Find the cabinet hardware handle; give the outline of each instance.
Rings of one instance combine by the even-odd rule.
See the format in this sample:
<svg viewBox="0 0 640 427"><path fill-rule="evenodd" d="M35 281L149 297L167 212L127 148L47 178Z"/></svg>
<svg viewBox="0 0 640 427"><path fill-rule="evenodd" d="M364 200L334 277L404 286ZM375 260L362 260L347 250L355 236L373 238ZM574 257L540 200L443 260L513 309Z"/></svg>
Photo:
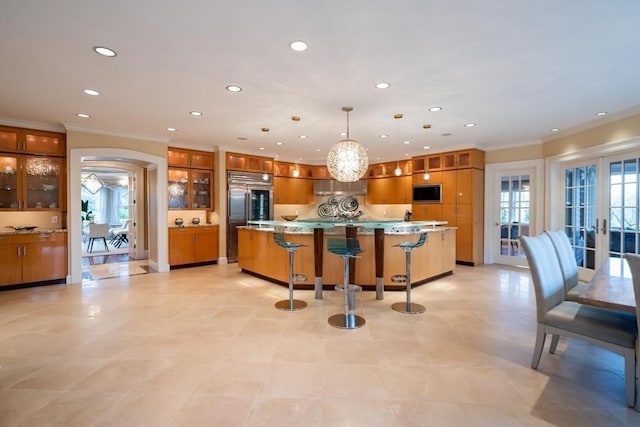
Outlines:
<svg viewBox="0 0 640 427"><path fill-rule="evenodd" d="M604 220L603 218L603 222L602 231L605 236L607 232L607 222L606 217Z"/></svg>
<svg viewBox="0 0 640 427"><path fill-rule="evenodd" d="M595 227L595 233L598 234L599 232L598 227L599 229L599 220L600 219L596 218Z"/></svg>
<svg viewBox="0 0 640 427"><path fill-rule="evenodd" d="M19 245L17 248L17 255L18 257L21 256L21 249L20 251L21 247Z"/></svg>

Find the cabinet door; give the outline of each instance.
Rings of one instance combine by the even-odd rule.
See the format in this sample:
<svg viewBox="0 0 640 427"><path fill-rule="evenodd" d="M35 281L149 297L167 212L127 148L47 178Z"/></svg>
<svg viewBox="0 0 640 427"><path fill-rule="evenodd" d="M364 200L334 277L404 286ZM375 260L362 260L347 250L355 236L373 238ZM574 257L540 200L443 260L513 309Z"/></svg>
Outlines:
<svg viewBox="0 0 640 427"><path fill-rule="evenodd" d="M20 184L21 186L21 178L18 160L18 156L0 156L0 210L15 210L19 209L19 202L21 199Z"/></svg>
<svg viewBox="0 0 640 427"><path fill-rule="evenodd" d="M25 200L24 207L27 209L57 209L61 204L63 165L63 159L39 157L23 157L24 164L25 190Z"/></svg>
<svg viewBox="0 0 640 427"><path fill-rule="evenodd" d="M18 284L22 282L22 265L21 258L19 255L19 249L21 252L21 247L17 244L6 243L7 238L0 236L0 271L2 272L0 275L0 286L7 285Z"/></svg>
<svg viewBox="0 0 640 427"><path fill-rule="evenodd" d="M285 201L285 194L287 190L287 185L286 178L275 176L273 180L274 204L285 204L284 199Z"/></svg>
<svg viewBox="0 0 640 427"><path fill-rule="evenodd" d="M456 222L457 231L456 236L456 259L461 261L474 263L473 251L474 247L473 224L473 210L471 205L465 204L458 206L458 212Z"/></svg>
<svg viewBox="0 0 640 427"><path fill-rule="evenodd" d="M313 191L313 181L310 179L296 179L297 182L296 191L297 204L311 204L315 202Z"/></svg>
<svg viewBox="0 0 640 427"><path fill-rule="evenodd" d="M386 180L383 178L379 178L375 179L367 179L367 189L366 204L386 204Z"/></svg>
<svg viewBox="0 0 640 427"><path fill-rule="evenodd" d="M174 228L169 230L169 265L176 265L194 263L194 242L193 235L189 229L185 228Z"/></svg>
<svg viewBox="0 0 640 427"><path fill-rule="evenodd" d="M213 209L213 176L212 172L207 171L191 170L191 185L192 183L191 191L192 195L191 202L191 208L198 209Z"/></svg>
<svg viewBox="0 0 640 427"><path fill-rule="evenodd" d="M18 130L13 128L5 127L0 127L0 151L9 151L14 152L19 150L19 145Z"/></svg>
<svg viewBox="0 0 640 427"><path fill-rule="evenodd" d="M473 169L461 169L455 171L456 177L456 181L457 203L462 204L468 204L472 203L473 199Z"/></svg>
<svg viewBox="0 0 640 427"><path fill-rule="evenodd" d="M168 168L168 209L186 209L190 207L190 198L189 173L189 169L182 169Z"/></svg>
<svg viewBox="0 0 640 427"><path fill-rule="evenodd" d="M442 172L442 198L443 204L456 204L458 199L457 190L457 175L455 170L451 170Z"/></svg>
<svg viewBox="0 0 640 427"><path fill-rule="evenodd" d="M23 246L23 283L29 283L50 280L61 279L65 277L67 273L66 245L63 237L52 235L43 235L40 242L34 243L28 243Z"/></svg>
<svg viewBox="0 0 640 427"><path fill-rule="evenodd" d="M190 161L190 168L213 170L213 153L195 151L191 152Z"/></svg>
<svg viewBox="0 0 640 427"><path fill-rule="evenodd" d="M427 169L429 172L434 171L439 171L443 169L443 157L440 153L436 155L431 155L427 157L426 162Z"/></svg>
<svg viewBox="0 0 640 427"><path fill-rule="evenodd" d="M188 150L184 150L173 148L169 148L168 151L167 162L168 160L168 166L185 167L189 167L190 154Z"/></svg>
<svg viewBox="0 0 640 427"><path fill-rule="evenodd" d="M24 151L28 153L39 154L63 157L66 155L65 135L54 133L29 130L24 133Z"/></svg>
<svg viewBox="0 0 640 427"><path fill-rule="evenodd" d="M218 236L217 229L207 227L208 230L204 230L195 234L194 237L194 262L216 261L218 256Z"/></svg>

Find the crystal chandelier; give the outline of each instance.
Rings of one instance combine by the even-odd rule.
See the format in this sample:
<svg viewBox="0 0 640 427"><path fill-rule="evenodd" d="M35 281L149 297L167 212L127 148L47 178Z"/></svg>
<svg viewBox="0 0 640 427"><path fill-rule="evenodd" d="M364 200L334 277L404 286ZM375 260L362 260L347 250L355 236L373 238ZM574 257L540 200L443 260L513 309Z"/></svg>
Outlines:
<svg viewBox="0 0 640 427"><path fill-rule="evenodd" d="M81 181L81 185L88 191L92 194L96 194L100 189L104 187L104 183L98 176L92 173Z"/></svg>
<svg viewBox="0 0 640 427"><path fill-rule="evenodd" d="M330 150L327 157L327 168L332 177L341 182L354 182L359 180L366 172L368 168L368 156L365 148L356 141L349 139L349 112L354 109L351 107L342 107L342 111L347 112L347 139L340 141L333 146Z"/></svg>

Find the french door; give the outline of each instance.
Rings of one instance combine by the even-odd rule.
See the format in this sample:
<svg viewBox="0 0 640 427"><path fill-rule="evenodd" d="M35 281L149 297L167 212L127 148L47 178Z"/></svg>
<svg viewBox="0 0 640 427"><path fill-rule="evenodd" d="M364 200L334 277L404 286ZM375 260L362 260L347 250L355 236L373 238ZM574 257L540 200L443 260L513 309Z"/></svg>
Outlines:
<svg viewBox="0 0 640 427"><path fill-rule="evenodd" d="M562 172L564 184L562 199L564 210L560 223L555 228L562 228L570 240L579 269L581 279L589 280L595 271L607 257L620 257L624 252L640 253L640 151L624 154L597 158L563 165Z"/></svg>

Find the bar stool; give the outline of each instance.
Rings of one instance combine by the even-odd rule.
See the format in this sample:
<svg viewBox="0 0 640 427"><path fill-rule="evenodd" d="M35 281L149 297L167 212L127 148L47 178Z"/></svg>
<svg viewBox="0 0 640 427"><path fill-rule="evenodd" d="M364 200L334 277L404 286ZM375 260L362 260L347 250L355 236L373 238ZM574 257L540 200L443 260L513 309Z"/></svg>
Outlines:
<svg viewBox="0 0 640 427"><path fill-rule="evenodd" d="M405 252L406 260L406 274L402 275L393 275L391 278L392 282L401 283L406 283L406 302L398 302L391 305L393 310L409 314L418 314L423 313L427 310L424 306L411 302L411 251L416 248L422 246L426 240L426 232L422 232L417 242L404 242L394 245L394 247L400 247Z"/></svg>
<svg viewBox="0 0 640 427"><path fill-rule="evenodd" d="M359 255L362 251L356 238L332 238L327 241L328 251L342 257L344 261L344 284L335 286L335 291L344 292L344 314L336 314L329 317L328 322L333 327L345 329L355 329L361 327L365 324L365 320L362 316L355 315L355 293L362 291L361 287L357 285L349 284L349 258Z"/></svg>
<svg viewBox="0 0 640 427"><path fill-rule="evenodd" d="M302 309L306 307L307 303L301 300L295 300L293 297L293 285L294 281L306 281L307 277L302 274L294 274L294 252L300 247L307 246L293 242L287 242L284 238L283 233L275 232L274 235L274 240L276 244L288 251L289 255L289 299L276 302L275 307L281 310L294 311Z"/></svg>

